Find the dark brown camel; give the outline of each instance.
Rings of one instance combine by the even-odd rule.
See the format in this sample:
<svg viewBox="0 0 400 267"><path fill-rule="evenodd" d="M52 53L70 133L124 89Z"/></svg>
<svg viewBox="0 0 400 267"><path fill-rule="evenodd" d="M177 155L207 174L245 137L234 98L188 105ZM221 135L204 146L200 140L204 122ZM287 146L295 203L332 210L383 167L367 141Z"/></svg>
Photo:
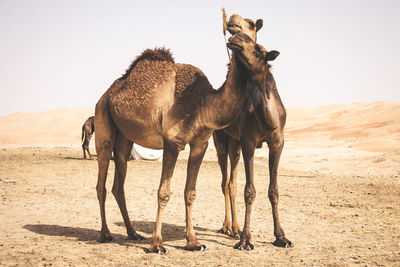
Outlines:
<svg viewBox="0 0 400 267"><path fill-rule="evenodd" d="M171 195L170 184L177 157L186 144L190 144L190 151L187 170L187 177L184 196L186 209L186 234L187 244L185 248L189 250L202 250L206 247L198 242L192 225L192 205L196 196L196 181L200 165L208 144L208 140L214 130L225 128L233 122L242 110L248 96L254 95L259 88L253 86L253 73L264 66L267 54L258 52L261 48L245 34L240 33L231 37L228 46L233 52L232 60L225 83L219 90L214 90L205 75L196 67L185 64L175 64L171 54L164 49L147 50L133 62L128 70L120 79L116 80L96 104L95 118L96 136L95 140L99 167L97 191L100 206L102 225L99 242L110 242L112 238L106 223L105 210L106 189L105 185L111 152L114 152L115 168L114 182L112 191L120 208L127 229L128 239L144 239L133 229L128 215L124 193L124 184L127 167L127 160L133 142L143 146L155 149L163 149L162 173L158 193L158 206L155 229L150 252L165 253L161 231L162 225L162 215Z"/></svg>
<svg viewBox="0 0 400 267"><path fill-rule="evenodd" d="M234 140L229 137L229 135L222 130L218 130L213 133L213 137L218 156L218 161L222 175L222 181L221 185L225 200L225 217L223 225L219 232L235 237L239 237L241 232L237 221L236 210L236 186L237 166L240 156L240 150L236 151L236 154L229 152L231 165L231 177L228 181L227 169L228 149L228 144ZM233 14L227 22L225 11L223 8L224 37L226 33L226 28L232 35L241 32L246 34L256 42L257 32L263 27L263 19L258 19L254 24L254 21L247 18L243 18L237 14Z"/></svg>
<svg viewBox="0 0 400 267"><path fill-rule="evenodd" d="M91 155L89 149L89 144L93 134L95 130L94 125L94 116L90 116L85 122L82 127L82 136L81 136L83 155L84 153L84 157L86 160L86 150L88 154L90 159L91 159Z"/></svg>
<svg viewBox="0 0 400 267"><path fill-rule="evenodd" d="M260 74L255 81L255 86L266 90L261 93L258 91L248 99L242 114L238 117L237 121L227 128L220 130L214 132L213 137L218 156L218 160L222 174L222 188L225 198L225 218L223 226L220 232L233 236L240 236L240 242L235 245L235 248L242 249L252 249L255 247L251 244L250 223L250 217L252 204L255 198L256 193L253 181L254 152L256 147L260 148L263 142L267 142L269 147L269 164L270 182L268 194L272 207L272 211L274 224L275 246L290 247L294 244L286 238L283 229L280 224L278 212L278 196L277 172L280 156L283 148L284 140L284 129L286 118L286 112L279 95L277 89L273 76L269 70L269 66L266 66L267 71L260 70L260 73L266 73L263 78ZM246 206L245 221L243 232L240 232L237 220L235 203L236 189L237 166L240 156L240 151L242 147L246 173L245 200ZM240 16L236 15L235 20L236 27L234 31L228 27L228 31L233 34L244 30L255 42L257 29L250 27L247 20L243 20ZM230 177L228 181L227 168L227 160L229 154L231 166ZM275 58L279 54L276 50L269 53ZM259 53L268 53L264 50ZM232 222L230 219L230 212L232 216Z"/></svg>

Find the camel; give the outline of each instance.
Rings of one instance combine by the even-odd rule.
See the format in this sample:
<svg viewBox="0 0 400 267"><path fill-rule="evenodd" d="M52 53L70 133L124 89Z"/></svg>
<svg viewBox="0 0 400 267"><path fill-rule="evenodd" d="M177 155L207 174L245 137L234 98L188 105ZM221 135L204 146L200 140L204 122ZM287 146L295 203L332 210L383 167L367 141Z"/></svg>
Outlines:
<svg viewBox="0 0 400 267"><path fill-rule="evenodd" d="M251 209L256 193L253 181L254 155L255 148L261 148L263 142L267 142L269 147L269 165L270 181L268 195L272 206L272 210L274 225L274 234L276 238L273 244L282 247L292 247L293 243L286 238L283 228L281 227L278 212L278 199L279 197L277 179L277 172L280 156L283 148L284 140L284 128L286 120L286 111L278 93L275 81L270 71L267 71L265 76L257 80L259 88L266 88L263 92L250 97L243 112L232 125L227 128L213 132L213 138L218 157L218 161L222 175L222 181L221 185L225 200L225 218L222 229L219 232L236 237L240 236L240 240L234 248L251 250L255 248L251 242L250 223ZM245 200L246 205L245 222L242 233L239 228L236 215L236 186L237 168L241 150L242 149L246 173ZM240 32L244 32L255 41L260 27L255 28L251 26L251 20L247 19L243 19L238 15L232 15L227 24L229 33L234 34ZM227 164L228 154L231 165L230 178L227 174ZM279 52L275 52L274 57L278 56ZM232 24L236 25L235 27L228 27ZM230 219L230 214L232 217L232 222Z"/></svg>
<svg viewBox="0 0 400 267"><path fill-rule="evenodd" d="M83 155L84 153L84 159L86 159L86 150L88 154L89 155L89 159L91 159L91 155L89 149L89 144L93 134L95 130L94 123L94 116L90 116L85 122L82 127L82 136L81 136Z"/></svg>
<svg viewBox="0 0 400 267"><path fill-rule="evenodd" d="M239 225L237 221L236 210L236 189L237 163L240 157L240 150L236 151L236 155L230 153L231 169L231 177L228 181L227 169L228 147L228 143L233 141L229 136L229 135L222 130L218 130L213 133L213 141L217 151L218 161L222 175L222 181L221 186L225 201L225 217L223 226L218 232L234 237L239 237L241 232L239 229ZM225 9L222 8L223 16L223 32L225 37L227 29L232 35L236 33L242 32L248 35L252 40L256 41L257 33L263 26L263 19L258 19L254 24L254 21L250 19L241 17L239 14L232 14L227 22L226 17ZM230 218L232 215L232 222Z"/></svg>
<svg viewBox="0 0 400 267"><path fill-rule="evenodd" d="M127 166L127 160L133 142L145 147L156 149L163 149L162 170L158 194L158 205L155 228L152 238L152 243L149 251L162 254L167 252L163 245L162 231L162 215L171 195L170 184L178 154L189 143L190 149L184 194L186 217L186 250L204 250L206 247L198 242L192 224L192 206L196 197L196 181L199 169L210 138L214 130L222 129L230 125L242 111L248 97L255 94L259 88L254 86L253 75L266 64L266 60L271 59L270 54L258 53L261 47L245 34L239 33L230 38L227 47L233 51L232 59L225 82L218 90L214 90L207 78L200 69L188 64L176 64L169 50L163 48L147 49L134 61L123 76L115 81L97 102L95 110L95 118L96 136L95 141L98 160L98 182L96 187L100 208L102 225L99 242L110 242L112 237L106 223L105 210L106 190L105 185L111 153L114 151L115 173L112 191L119 206L127 231L128 239L137 240L144 239L131 224L126 207L124 188Z"/></svg>

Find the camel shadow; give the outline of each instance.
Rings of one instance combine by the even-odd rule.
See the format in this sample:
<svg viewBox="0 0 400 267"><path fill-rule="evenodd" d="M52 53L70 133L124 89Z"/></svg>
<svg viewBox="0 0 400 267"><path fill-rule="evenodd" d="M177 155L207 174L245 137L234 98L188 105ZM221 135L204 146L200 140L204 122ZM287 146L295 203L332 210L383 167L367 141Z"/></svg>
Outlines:
<svg viewBox="0 0 400 267"><path fill-rule="evenodd" d="M91 229L78 227L72 227L56 225L40 224L28 224L22 227L32 232L43 235L54 236L60 236L76 238L79 241L95 244L98 244L97 239L99 235L99 231ZM118 239L124 237L121 235L115 235Z"/></svg>
<svg viewBox="0 0 400 267"><path fill-rule="evenodd" d="M165 242L179 240L186 240L186 226L182 226L173 224L163 223L162 226L162 232L163 238ZM200 242L202 241L213 242L221 245L230 246L229 244L219 241L215 239L216 237L220 238L224 238L226 240L232 240L233 238L225 235L219 234L218 231L212 229L196 226L193 227ZM151 239L151 237L155 228L155 222L143 221L131 221L131 223L135 228L138 231L142 233L149 234ZM179 246L168 244L168 246L184 250L184 246ZM116 225L123 227L125 227L124 222L117 222ZM149 252L148 248L143 248L145 252ZM148 243L151 244L151 242Z"/></svg>
<svg viewBox="0 0 400 267"><path fill-rule="evenodd" d="M28 224L22 227L32 232L42 235L74 238L78 241L84 242L88 244L98 245L99 244L98 240L100 231L86 228L44 224ZM146 234L144 240L138 241L127 240L127 236L115 233L111 233L113 237L113 243L115 243L124 246L135 246L140 247L145 251L149 250L141 245L151 245L151 236L154 230L155 222L143 221L132 221L132 223L138 232ZM163 223L162 233L165 241L184 240L186 227L173 224ZM198 231L197 236L207 236L211 237L216 235L203 232L210 232L215 233L220 237L230 238L218 234L213 230L201 227L194 227L195 230ZM221 243L221 242L211 239L202 239L211 242ZM123 222L114 223L121 227L125 227ZM180 249L184 247L175 247Z"/></svg>
<svg viewBox="0 0 400 267"><path fill-rule="evenodd" d="M68 157L63 157L63 159L72 160L86 160L84 161L88 160L88 161L91 159L86 159L82 157L72 157L66 156Z"/></svg>
<svg viewBox="0 0 400 267"><path fill-rule="evenodd" d="M163 239L166 241L185 240L186 226L182 226L166 223L162 223L162 231ZM155 222L145 221L131 221L131 223L137 231L147 234L151 236L155 228ZM217 232L211 229L195 226L194 225L194 230L202 232ZM117 222L116 225L123 227L125 227L124 222ZM201 235L207 235L207 233L195 233Z"/></svg>

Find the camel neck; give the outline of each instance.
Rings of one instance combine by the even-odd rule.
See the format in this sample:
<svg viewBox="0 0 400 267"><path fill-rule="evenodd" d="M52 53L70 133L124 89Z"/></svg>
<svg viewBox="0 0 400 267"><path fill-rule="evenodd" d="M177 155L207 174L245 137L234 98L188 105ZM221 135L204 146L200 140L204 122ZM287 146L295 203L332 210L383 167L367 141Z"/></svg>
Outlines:
<svg viewBox="0 0 400 267"><path fill-rule="evenodd" d="M243 64L236 58L235 54L233 54L231 64L230 64L226 80L222 86L207 98L206 112L204 113L207 116L206 121L210 122L209 127L210 128L215 130L227 127L234 121L242 110L245 102L246 94L245 89L249 74L247 72Z"/></svg>

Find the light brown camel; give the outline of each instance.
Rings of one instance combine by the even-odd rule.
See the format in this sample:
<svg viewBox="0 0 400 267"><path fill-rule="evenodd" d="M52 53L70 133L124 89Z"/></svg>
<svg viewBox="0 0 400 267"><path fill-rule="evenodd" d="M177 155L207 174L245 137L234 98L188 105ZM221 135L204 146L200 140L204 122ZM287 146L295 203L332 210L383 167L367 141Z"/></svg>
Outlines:
<svg viewBox="0 0 400 267"><path fill-rule="evenodd" d="M89 144L93 134L95 130L94 125L94 116L91 116L85 121L82 127L82 136L81 136L83 155L84 153L84 159L86 159L86 150L88 154L90 159L91 159L91 155L89 149Z"/></svg>
<svg viewBox="0 0 400 267"><path fill-rule="evenodd" d="M225 197L225 218L221 232L236 237L240 236L240 242L235 245L235 248L242 249L252 249L255 247L251 244L250 221L251 207L255 197L256 193L253 181L254 152L256 147L260 148L263 142L267 141L269 148L269 164L270 182L268 194L272 207L272 211L274 224L275 246L290 247L294 244L286 238L278 216L278 196L277 171L280 157L284 142L284 129L286 118L286 112L279 95L277 89L274 79L271 73L267 71L264 77L257 79L258 87L266 89L262 92L250 97L243 112L231 126L222 130L218 130L213 133L213 137L218 156L218 160L222 174L222 182L221 186ZM237 220L235 203L236 193L236 185L237 169L241 148L242 148L246 172L245 201L246 205L245 222L243 232L240 232ZM228 22L228 31L232 34L243 31L247 33L256 42L257 32L261 27L253 28L250 19L243 19L238 15L233 15ZM227 174L227 160L229 154L231 168L230 177ZM280 54L273 50L274 58ZM238 26L230 29L231 23ZM265 51L260 51L260 53L268 53ZM232 221L229 219L232 214Z"/></svg>
<svg viewBox="0 0 400 267"><path fill-rule="evenodd" d="M175 64L170 52L164 49L147 50L133 62L128 70L120 79L116 80L98 102L96 106L95 117L96 137L95 139L99 170L98 175L97 194L100 206L102 225L99 242L108 242L112 240L105 218L105 204L106 194L105 183L111 154L114 150L115 170L114 182L112 191L120 208L127 229L128 239L144 239L133 229L128 215L124 193L124 184L127 166L127 160L133 142L143 146L155 149L163 149L162 173L158 193L158 206L155 229L150 252L165 253L161 231L162 225L162 216L171 194L170 185L173 172L179 151L183 150L186 144L190 144L186 183L184 195L186 210L186 234L187 244L185 248L189 250L202 250L206 247L198 242L192 224L192 205L196 196L196 181L200 165L208 144L208 140L214 130L225 128L231 124L242 110L248 96L253 95L258 88L253 86L253 73L266 64L266 54L258 53L261 47L244 34L240 33L231 37L228 46L233 52L232 61L225 82L219 90L214 90L205 75L195 66L184 64Z"/></svg>

